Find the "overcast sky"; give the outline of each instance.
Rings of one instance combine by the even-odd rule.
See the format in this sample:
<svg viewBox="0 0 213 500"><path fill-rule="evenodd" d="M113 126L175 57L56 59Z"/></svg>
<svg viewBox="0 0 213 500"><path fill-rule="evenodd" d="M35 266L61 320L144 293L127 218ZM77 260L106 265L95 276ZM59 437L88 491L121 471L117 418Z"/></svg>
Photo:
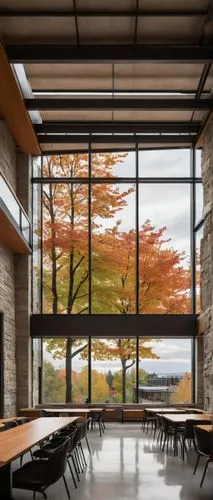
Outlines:
<svg viewBox="0 0 213 500"><path fill-rule="evenodd" d="M191 370L191 339L162 339L161 341L153 344L153 351L161 357L157 360L143 359L140 363L140 367L145 369L149 373L153 372L161 374L179 373L190 372ZM113 372L121 369L121 365L120 360L116 361L92 361L92 368L102 372L107 372L109 369ZM80 360L80 356L73 359L73 370L80 371L84 365L85 367L88 362ZM44 358L50 361L58 368L64 367L64 362L60 360L53 360L50 354L45 352L44 354Z"/></svg>

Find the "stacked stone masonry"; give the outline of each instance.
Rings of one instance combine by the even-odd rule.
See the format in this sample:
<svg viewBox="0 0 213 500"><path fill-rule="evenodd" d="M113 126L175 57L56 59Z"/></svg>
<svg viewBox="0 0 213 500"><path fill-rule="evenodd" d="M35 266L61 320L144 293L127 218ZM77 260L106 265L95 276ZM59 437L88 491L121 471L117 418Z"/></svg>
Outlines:
<svg viewBox="0 0 213 500"><path fill-rule="evenodd" d="M3 341L4 349L3 353L4 361L4 412L5 416L11 415L16 413L16 363L15 359L16 347L15 310L15 279L14 256L8 249L0 245L0 312L4 313L3 322ZM2 120L0 120L0 170L8 181L12 188L16 191L16 156L15 145L6 126Z"/></svg>
<svg viewBox="0 0 213 500"><path fill-rule="evenodd" d="M29 331L30 291L30 258L26 255L15 255L7 248L0 244L0 313L3 313L3 350L4 372L4 416L12 416L16 414L18 408L30 405L31 397L30 391L31 385L30 375L31 371L31 347ZM19 153L17 154L14 142L4 121L0 119L0 170L9 184L16 194L19 200L27 213L29 213L30 201L30 188L29 175L30 171L29 156Z"/></svg>
<svg viewBox="0 0 213 500"><path fill-rule="evenodd" d="M202 154L202 176L204 191L204 219L203 238L201 242L201 318L203 326L204 336L203 369L198 364L198 369L197 378L204 379L204 405L206 410L212 410L213 406L213 115L205 132Z"/></svg>

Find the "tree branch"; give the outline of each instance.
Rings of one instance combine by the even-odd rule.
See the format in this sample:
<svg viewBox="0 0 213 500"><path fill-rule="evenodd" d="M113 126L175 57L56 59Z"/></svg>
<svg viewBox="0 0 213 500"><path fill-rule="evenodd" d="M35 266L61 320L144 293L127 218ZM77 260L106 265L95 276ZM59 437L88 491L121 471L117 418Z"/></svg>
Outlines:
<svg viewBox="0 0 213 500"><path fill-rule="evenodd" d="M71 358L73 358L79 354L88 347L88 343L78 349L73 353L72 352Z"/></svg>

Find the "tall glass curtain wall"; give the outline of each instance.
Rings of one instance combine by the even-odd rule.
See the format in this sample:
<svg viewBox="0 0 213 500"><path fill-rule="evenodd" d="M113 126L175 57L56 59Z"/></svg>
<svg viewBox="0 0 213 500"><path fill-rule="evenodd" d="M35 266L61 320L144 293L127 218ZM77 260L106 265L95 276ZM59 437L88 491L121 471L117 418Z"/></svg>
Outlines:
<svg viewBox="0 0 213 500"><path fill-rule="evenodd" d="M45 156L34 159L32 180L33 190L33 232L34 236L33 257L32 313L65 314L179 314L194 313L199 310L199 247L195 231L202 215L202 187L200 173L200 152L187 149L159 150L101 153L88 149L88 153ZM180 339L163 341L163 332L159 332L159 339L68 339L44 339L42 352L43 380L43 400L47 402L76 400L111 401L162 400L175 398L174 393L181 393L180 402L191 400L191 393L184 387L191 384L191 341ZM178 359L174 371L170 360ZM55 388L53 394L47 384ZM173 387L170 392L164 388ZM88 361L90 366L88 375Z"/></svg>

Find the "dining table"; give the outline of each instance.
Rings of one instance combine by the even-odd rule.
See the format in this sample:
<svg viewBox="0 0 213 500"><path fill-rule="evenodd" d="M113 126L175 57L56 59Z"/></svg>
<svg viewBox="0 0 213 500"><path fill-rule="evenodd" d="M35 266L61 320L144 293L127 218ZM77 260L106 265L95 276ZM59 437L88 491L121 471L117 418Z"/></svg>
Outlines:
<svg viewBox="0 0 213 500"><path fill-rule="evenodd" d="M202 424L200 425L196 425L197 428L198 426L198 428L203 430L204 431L209 432L207 433L212 433L213 431L213 425L211 424L212 425L208 424L210 425L206 424Z"/></svg>
<svg viewBox="0 0 213 500"><path fill-rule="evenodd" d="M50 413L54 415L60 415L58 416L65 415L69 415L81 417L85 419L86 419L93 413L100 413L105 409L103 408L44 408L43 410L49 414Z"/></svg>
<svg viewBox="0 0 213 500"><path fill-rule="evenodd" d="M31 448L63 428L77 421L79 417L42 417L21 425L19 425L13 428L0 433L0 500L13 500L12 487L12 472L11 463L16 459L30 450Z"/></svg>
<svg viewBox="0 0 213 500"><path fill-rule="evenodd" d="M164 416L166 420L175 425L180 425L186 423L187 420L195 420L199 422L200 421L207 420L211 421L212 419L212 415L208 413L201 413L203 414L195 413L179 413L175 414L171 413L163 413L162 416Z"/></svg>
<svg viewBox="0 0 213 500"><path fill-rule="evenodd" d="M156 408L151 408L147 407L143 409L147 410L145 411L152 413L153 415L160 414L164 414L168 413L171 414L175 413L176 414L183 413L183 409L176 408L174 407Z"/></svg>
<svg viewBox="0 0 213 500"><path fill-rule="evenodd" d="M207 421L211 422L212 418L212 415L208 413L201 413L203 414L195 413L181 413L176 414L172 413L168 414L169 413L160 414L166 419L166 421L173 425L174 429L174 455L178 454L177 453L177 441L178 429L179 427L185 425L188 420L192 420L198 423L199 425L199 420L202 424L202 422Z"/></svg>

